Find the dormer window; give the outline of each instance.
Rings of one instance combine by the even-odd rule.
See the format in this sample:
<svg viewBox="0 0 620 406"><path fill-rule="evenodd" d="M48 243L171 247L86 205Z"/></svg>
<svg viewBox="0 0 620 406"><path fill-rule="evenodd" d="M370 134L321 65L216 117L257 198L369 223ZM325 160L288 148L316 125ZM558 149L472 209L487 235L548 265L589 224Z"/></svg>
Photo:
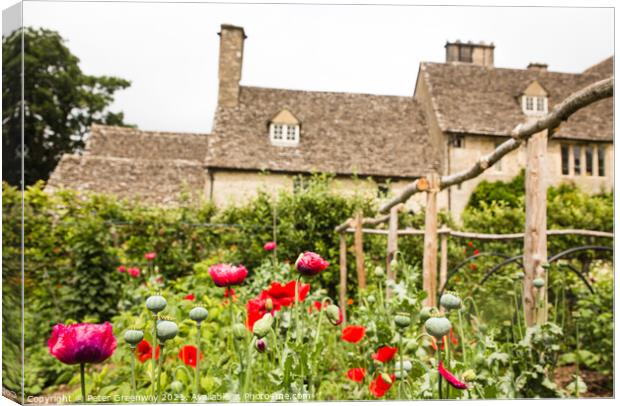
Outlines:
<svg viewBox="0 0 620 406"><path fill-rule="evenodd" d="M269 127L269 134L272 145L284 147L294 147L298 145L300 140L300 124L297 118L288 110L284 109L277 114L270 122Z"/></svg>
<svg viewBox="0 0 620 406"><path fill-rule="evenodd" d="M521 97L521 103L523 112L527 115L545 115L548 111L548 100L546 91L537 81L533 81L527 88Z"/></svg>

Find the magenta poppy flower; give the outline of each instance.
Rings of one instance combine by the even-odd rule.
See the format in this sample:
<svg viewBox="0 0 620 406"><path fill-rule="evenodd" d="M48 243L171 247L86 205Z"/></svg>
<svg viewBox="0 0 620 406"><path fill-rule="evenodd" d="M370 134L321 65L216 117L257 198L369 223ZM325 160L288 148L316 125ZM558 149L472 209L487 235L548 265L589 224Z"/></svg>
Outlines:
<svg viewBox="0 0 620 406"><path fill-rule="evenodd" d="M299 256L295 264L297 271L301 274L305 276L314 276L321 272L329 266L329 262L323 259L319 254L312 252L305 252Z"/></svg>
<svg viewBox="0 0 620 406"><path fill-rule="evenodd" d="M466 384L458 379L458 378L444 368L443 363L441 360L438 366L438 371L446 380L449 384L455 388L460 389L466 389L468 388Z"/></svg>
<svg viewBox="0 0 620 406"><path fill-rule="evenodd" d="M243 265L235 266L228 264L219 264L209 267L209 273L217 287L226 287L241 284L247 276L248 270Z"/></svg>
<svg viewBox="0 0 620 406"><path fill-rule="evenodd" d="M51 354L60 361L66 364L99 363L110 357L114 352L118 343L113 333L112 325L108 322L101 324L84 323L67 325L58 324L53 327L51 338L48 341L48 347Z"/></svg>
<svg viewBox="0 0 620 406"><path fill-rule="evenodd" d="M139 277L140 273L140 269L138 268L132 267L127 270L127 273L133 278L135 278Z"/></svg>
<svg viewBox="0 0 620 406"><path fill-rule="evenodd" d="M264 244L263 249L266 251L273 251L275 248L276 250L277 245L274 241L271 241Z"/></svg>
<svg viewBox="0 0 620 406"><path fill-rule="evenodd" d="M123 273L126 272L127 269L126 268L124 265L120 265L117 269L117 270L119 273Z"/></svg>
<svg viewBox="0 0 620 406"><path fill-rule="evenodd" d="M145 254L144 255L145 259L149 261L151 261L155 259L156 257L156 252L149 252Z"/></svg>

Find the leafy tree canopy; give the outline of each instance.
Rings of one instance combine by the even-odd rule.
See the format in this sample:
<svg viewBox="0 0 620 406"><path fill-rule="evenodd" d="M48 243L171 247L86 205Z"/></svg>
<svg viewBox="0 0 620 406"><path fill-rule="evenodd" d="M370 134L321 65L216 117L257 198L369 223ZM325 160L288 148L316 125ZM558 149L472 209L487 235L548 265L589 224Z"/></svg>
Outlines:
<svg viewBox="0 0 620 406"><path fill-rule="evenodd" d="M63 38L55 31L28 27L23 30L24 40L24 176L26 185L47 179L63 154L78 150L83 147L85 138L91 124L124 125L122 112L114 113L107 109L113 101L115 92L127 88L131 82L120 78L108 76L93 76L84 74L79 66L79 60L67 47ZM22 59L21 31L16 31L3 39L3 135L3 180L15 185L19 185L22 153L21 146L21 68Z"/></svg>

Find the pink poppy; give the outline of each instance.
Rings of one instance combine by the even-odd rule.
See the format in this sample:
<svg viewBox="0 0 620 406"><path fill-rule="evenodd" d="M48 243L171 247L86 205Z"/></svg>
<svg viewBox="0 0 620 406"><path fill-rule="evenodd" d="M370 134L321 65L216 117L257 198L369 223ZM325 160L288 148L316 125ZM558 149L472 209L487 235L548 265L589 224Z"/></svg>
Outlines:
<svg viewBox="0 0 620 406"><path fill-rule="evenodd" d="M443 362L440 361L438 368L438 370L442 377L444 377L449 384L455 388L460 389L468 389L467 385L463 382L462 382L451 373L443 367Z"/></svg>
<svg viewBox="0 0 620 406"><path fill-rule="evenodd" d="M140 276L140 269L138 268L132 267L127 270L127 272L132 278L136 278Z"/></svg>
<svg viewBox="0 0 620 406"><path fill-rule="evenodd" d="M149 261L151 261L155 259L156 257L156 252L149 252L145 254L144 255L145 259Z"/></svg>
<svg viewBox="0 0 620 406"><path fill-rule="evenodd" d="M235 266L228 264L219 264L209 267L209 273L217 287L226 287L241 284L248 275L248 270L243 265Z"/></svg>
<svg viewBox="0 0 620 406"><path fill-rule="evenodd" d="M104 361L113 354L117 346L117 342L113 332L112 325L108 322L101 324L82 323L66 325L58 324L53 327L52 334L48 342L49 352L60 361L66 364L97 363Z"/></svg>
<svg viewBox="0 0 620 406"><path fill-rule="evenodd" d="M117 270L119 273L123 273L126 272L127 269L126 268L124 265L120 265L117 269Z"/></svg>
<svg viewBox="0 0 620 406"><path fill-rule="evenodd" d="M295 264L297 271L301 274L305 276L314 276L326 269L329 265L329 262L323 259L319 254L312 252L305 252L299 256Z"/></svg>
<svg viewBox="0 0 620 406"><path fill-rule="evenodd" d="M266 251L273 251L275 248L276 250L277 245L274 241L271 241L264 244L263 249Z"/></svg>

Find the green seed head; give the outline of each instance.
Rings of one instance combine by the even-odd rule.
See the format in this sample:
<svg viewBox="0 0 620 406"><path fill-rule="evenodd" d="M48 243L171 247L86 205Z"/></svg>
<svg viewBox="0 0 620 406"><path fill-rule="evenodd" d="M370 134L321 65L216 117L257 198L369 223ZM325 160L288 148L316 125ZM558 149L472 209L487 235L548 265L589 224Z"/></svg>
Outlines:
<svg viewBox="0 0 620 406"><path fill-rule="evenodd" d="M260 320L256 321L253 327L253 332L257 337L262 338L266 336L269 332L273 323L273 317L270 313L266 313Z"/></svg>
<svg viewBox="0 0 620 406"><path fill-rule="evenodd" d="M166 299L162 296L158 295L147 297L146 304L147 309L148 309L154 313L158 313L165 309L167 303Z"/></svg>
<svg viewBox="0 0 620 406"><path fill-rule="evenodd" d="M537 278L533 280L533 283L534 287L539 288L543 288L541 287L545 286L545 282L544 279L540 278Z"/></svg>
<svg viewBox="0 0 620 406"><path fill-rule="evenodd" d="M199 323L206 319L208 316L208 312L205 308L201 307L196 307L189 311L189 318Z"/></svg>
<svg viewBox="0 0 620 406"><path fill-rule="evenodd" d="M409 316L405 314L399 314L394 317L394 320L397 327L404 329L408 327L411 323L411 320Z"/></svg>
<svg viewBox="0 0 620 406"><path fill-rule="evenodd" d="M431 317L438 312L436 308L426 306L421 309L419 315L422 322L425 322Z"/></svg>
<svg viewBox="0 0 620 406"><path fill-rule="evenodd" d="M460 308L461 304L461 299L457 296L454 294L450 293L446 293L441 296L440 301L441 306L448 310L451 310Z"/></svg>
<svg viewBox="0 0 620 406"><path fill-rule="evenodd" d="M171 390L175 393L181 393L183 390L183 383L177 380L174 380L170 385Z"/></svg>
<svg viewBox="0 0 620 406"><path fill-rule="evenodd" d="M156 331L157 329L157 336L160 341L164 342L173 338L178 334L178 328L177 324L171 321L167 320L160 320L157 324Z"/></svg>
<svg viewBox="0 0 620 406"><path fill-rule="evenodd" d="M471 369L467 369L469 370L464 371L462 375L463 380L467 382L471 382L475 380L477 376L476 375L475 371Z"/></svg>
<svg viewBox="0 0 620 406"><path fill-rule="evenodd" d="M237 323L233 325L233 334L236 339L241 340L245 339L247 335L247 330L244 324L240 323Z"/></svg>
<svg viewBox="0 0 620 406"><path fill-rule="evenodd" d="M144 335L142 331L138 330L127 330L124 335L124 339L131 347L135 346L142 340Z"/></svg>
<svg viewBox="0 0 620 406"><path fill-rule="evenodd" d="M378 278L382 278L385 274L385 272L383 268L384 267L378 266L374 269L374 275Z"/></svg>
<svg viewBox="0 0 620 406"><path fill-rule="evenodd" d="M367 298L367 302L371 304L375 303L376 301L376 299L374 295L369 295Z"/></svg>
<svg viewBox="0 0 620 406"><path fill-rule="evenodd" d="M450 322L447 318L443 317L430 317L425 323L425 327L428 333L437 339L441 339L442 337L447 335L452 327Z"/></svg>

